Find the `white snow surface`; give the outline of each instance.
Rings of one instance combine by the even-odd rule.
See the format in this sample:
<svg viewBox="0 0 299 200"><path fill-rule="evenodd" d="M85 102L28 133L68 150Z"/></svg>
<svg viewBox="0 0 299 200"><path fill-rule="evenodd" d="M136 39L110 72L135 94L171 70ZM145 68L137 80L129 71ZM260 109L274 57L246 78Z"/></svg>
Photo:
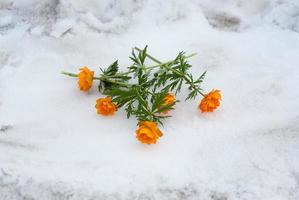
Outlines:
<svg viewBox="0 0 299 200"><path fill-rule="evenodd" d="M201 0L178 0L160 1L138 0L43 0L0 0L0 200L83 199L204 199L220 200L243 199L254 200L299 199L299 0L293 0ZM203 87L207 91L216 88L220 89L223 97L220 108L213 113L203 114L197 110L199 100L184 102L184 95L178 97L181 101L171 113L173 117L166 120L161 130L165 133L156 145L143 145L135 139L136 118L126 119L124 110L120 109L114 117L105 117L98 116L94 107L96 99L100 97L96 83L88 94L78 91L76 80L62 75L61 71L77 72L79 67L86 65L99 73L99 67L109 66L117 58L123 70L130 64L129 55L133 46L143 47L149 44L149 52L162 60L171 60L181 50L199 54L190 60L194 75L200 75L204 70L208 71Z"/></svg>

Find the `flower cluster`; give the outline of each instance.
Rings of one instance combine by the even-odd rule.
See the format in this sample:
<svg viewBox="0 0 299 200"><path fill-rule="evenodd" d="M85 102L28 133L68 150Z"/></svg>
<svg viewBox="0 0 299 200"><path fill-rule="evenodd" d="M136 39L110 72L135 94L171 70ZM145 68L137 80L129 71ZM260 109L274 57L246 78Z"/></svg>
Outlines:
<svg viewBox="0 0 299 200"><path fill-rule="evenodd" d="M202 73L197 79L194 79L192 74L188 70L192 67L186 60L196 54L186 55L181 51L176 58L167 62L162 62L147 53L147 47L141 49L134 47L130 58L133 62L126 72L120 72L118 66L118 61L113 62L108 68L104 69L100 68L102 73L98 76L94 76L94 72L83 66L78 74L62 72L64 74L78 79L78 85L80 90L86 92L91 88L95 80L99 81L98 89L100 93L106 95L106 97L97 99L95 107L99 115L110 116L114 114L119 108L123 107L127 113L127 118L134 116L138 119L138 127L136 131L136 137L141 143L148 144L155 144L159 138L164 136L158 127L166 117L170 117L169 113L177 102L176 96L181 90L184 84L189 92L185 100L195 99L199 94L203 97L198 106L200 112L212 112L220 106L221 95L219 90L213 90L205 95L200 87L207 72ZM146 57L156 63L151 66L145 66Z"/></svg>

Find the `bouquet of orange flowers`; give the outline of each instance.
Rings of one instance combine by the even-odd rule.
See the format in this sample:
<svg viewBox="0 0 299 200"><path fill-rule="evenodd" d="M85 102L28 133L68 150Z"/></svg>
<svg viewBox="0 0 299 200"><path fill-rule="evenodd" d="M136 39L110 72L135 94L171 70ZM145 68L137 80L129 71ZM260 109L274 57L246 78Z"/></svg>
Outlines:
<svg viewBox="0 0 299 200"><path fill-rule="evenodd" d="M133 48L130 58L133 63L129 66L125 72L119 72L118 61L113 62L110 66L105 69L101 69L101 74L98 76L94 76L94 72L83 66L78 74L62 72L64 74L78 79L78 86L81 91L88 91L92 86L94 81L99 81L99 92L107 96L106 97L97 99L95 107L98 114L105 116L113 115L119 108L124 108L127 113L127 118L134 116L138 119L138 127L136 131L136 137L141 143L150 144L156 143L159 138L163 135L157 124L163 125L162 120L169 117L169 111L173 109L178 100L174 96L180 92L183 86L187 86L189 93L185 100L195 99L199 94L203 97L198 106L201 112L212 112L220 105L221 95L219 90L213 90L205 95L200 86L203 81L206 72L204 72L195 80L189 70L192 66L186 60L196 54L187 55L183 52L180 52L175 59L166 62L162 62L148 54L146 45L145 49ZM147 58L156 63L151 66L146 66L145 62Z"/></svg>

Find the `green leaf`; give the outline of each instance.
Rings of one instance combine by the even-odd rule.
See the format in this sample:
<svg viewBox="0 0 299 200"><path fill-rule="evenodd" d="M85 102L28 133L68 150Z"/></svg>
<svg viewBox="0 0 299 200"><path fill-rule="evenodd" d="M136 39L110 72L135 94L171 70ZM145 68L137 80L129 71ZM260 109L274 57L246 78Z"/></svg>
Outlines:
<svg viewBox="0 0 299 200"><path fill-rule="evenodd" d="M147 46L145 46L145 48L141 51L139 53L138 57L140 61L140 64L143 65L145 60L147 56L147 52L146 54L147 50Z"/></svg>
<svg viewBox="0 0 299 200"><path fill-rule="evenodd" d="M117 60L111 64L107 69L103 71L104 75L109 76L115 75L118 71L119 67L118 69L118 60Z"/></svg>

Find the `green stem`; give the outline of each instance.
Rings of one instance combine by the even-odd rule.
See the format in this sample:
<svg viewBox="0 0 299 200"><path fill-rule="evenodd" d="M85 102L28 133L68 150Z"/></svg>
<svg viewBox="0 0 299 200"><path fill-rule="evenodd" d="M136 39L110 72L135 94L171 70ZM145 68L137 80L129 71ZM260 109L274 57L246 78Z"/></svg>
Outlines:
<svg viewBox="0 0 299 200"><path fill-rule="evenodd" d="M114 81L110 79L109 78L104 76L100 77L95 77L94 75L93 80L97 80L104 81L115 84L127 87L133 86L130 84L126 84L128 83ZM62 74L72 77L78 77L78 74L71 73L67 72L61 72Z"/></svg>
<svg viewBox="0 0 299 200"><path fill-rule="evenodd" d="M78 75L73 73L65 72L64 71L60 73L62 74L73 77L78 77Z"/></svg>
<svg viewBox="0 0 299 200"><path fill-rule="evenodd" d="M166 62L162 62L148 54L145 55L153 61L159 64L147 67L145 66L144 70L145 69L153 69L159 67L163 65L168 65L172 63L173 62L175 61L173 60L171 60ZM129 71L122 73L118 73L118 75L127 75L134 72L134 70L129 70ZM184 57L186 58L190 58L196 55L196 53L192 53L194 54L191 54L187 56ZM138 51L143 51L137 47L134 48Z"/></svg>
<svg viewBox="0 0 299 200"><path fill-rule="evenodd" d="M146 56L155 62L159 64L162 64L162 62L157 59L146 53ZM137 47L135 47L133 48L140 52L143 51Z"/></svg>
<svg viewBox="0 0 299 200"><path fill-rule="evenodd" d="M146 68L146 69L150 69L162 66L163 65L167 65L173 62L174 60L169 61L165 62L163 62L157 59L150 55L151 54L146 53L146 56L153 61L157 63L158 64L153 66L147 67ZM186 58L190 58L198 54L194 53L186 56L184 57ZM143 51L137 47L135 47L133 48L140 52Z"/></svg>
<svg viewBox="0 0 299 200"><path fill-rule="evenodd" d="M154 68L162 65L169 64L175 60L168 61L163 63L163 62L157 59L150 55L151 54L146 53L146 56L150 59L158 64L159 65L151 66L151 68ZM195 53L185 56L185 58L189 58L194 56L198 54ZM140 52L143 51L137 47L135 47L133 48ZM147 68L149 68L148 66Z"/></svg>
<svg viewBox="0 0 299 200"><path fill-rule="evenodd" d="M94 79L108 82L123 86L127 87L131 87L133 85L131 84L130 84L123 82L114 81L105 76L100 76L102 77L94 77Z"/></svg>
<svg viewBox="0 0 299 200"><path fill-rule="evenodd" d="M192 87L195 89L197 89L196 87L191 80L187 77L186 76L186 75L181 73L176 70L169 67L168 68L169 63L170 65L174 60L163 63L157 59L150 55L146 53L146 56L153 61L157 63L157 65L151 66L146 68L148 69L152 69L158 67L163 67L169 70L170 70L178 75L182 76L191 86ZM189 58L194 56L197 54L195 53L192 54L187 56L184 58ZM136 50L140 52L143 51L137 47L135 47ZM200 90L199 93L203 96L205 96Z"/></svg>
<svg viewBox="0 0 299 200"><path fill-rule="evenodd" d="M146 67L146 69L151 69L166 65L168 65L175 61L176 60L172 60L165 62L160 62L159 60L159 64L157 61L156 63L158 63L157 65L153 65L153 66ZM186 58L190 58L198 54L194 53L192 54L191 54L187 56L184 57ZM149 58L154 61L152 58L154 58L152 56L150 57ZM147 56L148 58L148 53Z"/></svg>

